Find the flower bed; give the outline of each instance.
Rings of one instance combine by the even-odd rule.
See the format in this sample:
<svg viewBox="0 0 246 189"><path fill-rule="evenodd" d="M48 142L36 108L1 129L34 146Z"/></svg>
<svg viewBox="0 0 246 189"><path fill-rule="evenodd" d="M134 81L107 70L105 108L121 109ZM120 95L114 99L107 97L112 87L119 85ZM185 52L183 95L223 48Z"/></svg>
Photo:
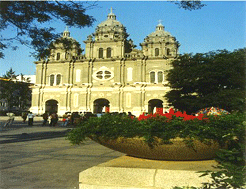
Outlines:
<svg viewBox="0 0 246 189"><path fill-rule="evenodd" d="M106 114L99 118L90 118L89 121L82 123L75 129L69 133L68 138L73 144L78 144L84 141L88 137L106 146L111 148L133 156L153 159L176 160L188 160L211 159L215 156L215 152L220 148L224 147L227 141L234 136L234 132L238 131L238 127L242 120L242 116L236 114L205 117L202 115L195 116L180 112L175 112L171 109L168 114L156 115L141 115L137 118L132 119L126 116Z"/></svg>

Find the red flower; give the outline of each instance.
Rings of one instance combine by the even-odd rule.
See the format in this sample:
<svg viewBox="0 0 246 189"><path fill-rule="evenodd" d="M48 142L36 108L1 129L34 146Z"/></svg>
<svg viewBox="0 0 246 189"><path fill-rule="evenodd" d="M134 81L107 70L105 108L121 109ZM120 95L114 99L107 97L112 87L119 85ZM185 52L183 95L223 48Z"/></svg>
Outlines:
<svg viewBox="0 0 246 189"><path fill-rule="evenodd" d="M145 115L145 113L141 114L138 119L139 121L141 120L145 120L151 118L158 116L157 115L165 117L168 119L167 122L171 120L172 120L173 115L174 116L179 117L183 117L183 121L193 120L196 119L200 120L209 119L207 118L203 118L204 114L200 114L197 116L189 115L188 116L186 112L183 113L179 111L175 113L173 109L171 108L170 107L169 113L166 113L164 114L160 112L153 114L152 113L148 115Z"/></svg>

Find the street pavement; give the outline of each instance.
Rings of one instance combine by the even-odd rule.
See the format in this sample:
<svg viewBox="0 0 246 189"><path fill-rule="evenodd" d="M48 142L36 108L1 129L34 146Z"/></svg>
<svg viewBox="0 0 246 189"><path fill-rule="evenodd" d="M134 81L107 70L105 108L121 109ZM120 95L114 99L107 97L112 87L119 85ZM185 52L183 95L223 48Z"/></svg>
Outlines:
<svg viewBox="0 0 246 189"><path fill-rule="evenodd" d="M90 140L81 145L73 145L66 139L66 135L72 128L67 128L61 127L61 121L57 127L42 126L42 119L39 117L34 117L34 126L28 126L27 123L22 123L21 118L16 116L14 123L10 127L2 128L8 117L0 117L0 189L44 189L76 189L79 185L79 173L89 168L108 161L109 160L122 156L123 154L104 147Z"/></svg>

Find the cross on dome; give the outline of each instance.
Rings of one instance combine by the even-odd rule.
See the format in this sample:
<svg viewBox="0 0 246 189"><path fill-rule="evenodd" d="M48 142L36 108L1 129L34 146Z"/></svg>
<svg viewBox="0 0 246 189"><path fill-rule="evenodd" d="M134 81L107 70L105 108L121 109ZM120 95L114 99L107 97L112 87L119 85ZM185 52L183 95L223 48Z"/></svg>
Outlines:
<svg viewBox="0 0 246 189"><path fill-rule="evenodd" d="M110 9L110 13L108 15L108 19L111 19L116 20L116 16L113 12L114 9L111 7Z"/></svg>
<svg viewBox="0 0 246 189"><path fill-rule="evenodd" d="M70 32L68 30L68 26L66 26L65 31L63 33L63 37L70 37Z"/></svg>
<svg viewBox="0 0 246 189"><path fill-rule="evenodd" d="M159 23L156 27L156 31L163 31L164 29L164 27L161 22L162 22L162 20L158 20Z"/></svg>

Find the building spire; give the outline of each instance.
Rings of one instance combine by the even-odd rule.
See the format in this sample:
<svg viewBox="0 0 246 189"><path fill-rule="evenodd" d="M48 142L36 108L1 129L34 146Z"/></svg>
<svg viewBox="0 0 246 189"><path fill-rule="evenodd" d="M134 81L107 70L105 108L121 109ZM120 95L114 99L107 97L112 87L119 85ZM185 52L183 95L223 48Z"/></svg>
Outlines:
<svg viewBox="0 0 246 189"><path fill-rule="evenodd" d="M68 26L66 26L65 31L63 33L63 37L70 37L70 32L68 30Z"/></svg>
<svg viewBox="0 0 246 189"><path fill-rule="evenodd" d="M156 27L156 31L160 31L163 30L164 32L164 27L161 22L162 22L162 20L158 20L159 23Z"/></svg>
<svg viewBox="0 0 246 189"><path fill-rule="evenodd" d="M108 15L108 19L116 20L116 16L113 12L113 8L111 6L110 11L110 13Z"/></svg>

